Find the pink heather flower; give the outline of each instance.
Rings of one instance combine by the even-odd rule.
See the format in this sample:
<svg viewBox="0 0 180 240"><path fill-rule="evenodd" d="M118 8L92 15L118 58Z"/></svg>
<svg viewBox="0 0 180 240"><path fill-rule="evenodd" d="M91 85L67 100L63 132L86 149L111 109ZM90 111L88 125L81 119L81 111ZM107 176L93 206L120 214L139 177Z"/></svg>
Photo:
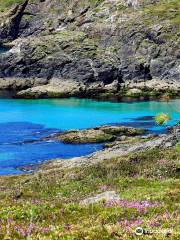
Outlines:
<svg viewBox="0 0 180 240"><path fill-rule="evenodd" d="M7 221L8 224L10 224L14 221L13 220L12 218L8 218Z"/></svg>
<svg viewBox="0 0 180 240"><path fill-rule="evenodd" d="M150 219L149 226L154 227L159 225L159 223L154 219L152 219L151 221Z"/></svg>
<svg viewBox="0 0 180 240"><path fill-rule="evenodd" d="M161 215L160 214L156 214L155 217L157 219L161 219Z"/></svg>
<svg viewBox="0 0 180 240"><path fill-rule="evenodd" d="M116 205L114 206L117 206L127 208L133 208L140 212L144 211L148 208L154 207L158 205L157 204L153 204L148 201L129 201L125 200L115 201L111 200L109 201L104 204L107 207Z"/></svg>
<svg viewBox="0 0 180 240"><path fill-rule="evenodd" d="M36 205L40 205L41 204L41 200L32 199L32 204Z"/></svg>
<svg viewBox="0 0 180 240"><path fill-rule="evenodd" d="M26 235L25 231L23 231L25 230L21 228L20 231L21 237L25 237Z"/></svg>
<svg viewBox="0 0 180 240"><path fill-rule="evenodd" d="M65 210L64 212L64 208L61 208L60 210L61 214L64 214Z"/></svg>
<svg viewBox="0 0 180 240"><path fill-rule="evenodd" d="M31 222L27 230L27 235L29 236L30 235L33 228L33 224Z"/></svg>
<svg viewBox="0 0 180 240"><path fill-rule="evenodd" d="M49 228L47 227L43 227L42 229L41 227L41 232L44 233L45 233L49 232Z"/></svg>
<svg viewBox="0 0 180 240"><path fill-rule="evenodd" d="M104 185L100 187L101 192L102 191L106 191L108 188L108 186L106 185Z"/></svg>
<svg viewBox="0 0 180 240"><path fill-rule="evenodd" d="M166 211L163 216L163 218L167 221L169 217L168 213Z"/></svg>
<svg viewBox="0 0 180 240"><path fill-rule="evenodd" d="M18 226L14 226L14 230L17 231L19 230Z"/></svg>
<svg viewBox="0 0 180 240"><path fill-rule="evenodd" d="M69 231L70 230L70 226L68 224L64 224L64 229L65 231Z"/></svg>
<svg viewBox="0 0 180 240"><path fill-rule="evenodd" d="M139 220L134 221L134 225L141 225L142 223L142 221L138 219Z"/></svg>
<svg viewBox="0 0 180 240"><path fill-rule="evenodd" d="M122 221L121 220L120 224L122 227L124 231L125 232L129 232L131 228L133 228L135 226L143 224L142 223L142 221L140 219L136 220L132 220L130 221L126 219Z"/></svg>

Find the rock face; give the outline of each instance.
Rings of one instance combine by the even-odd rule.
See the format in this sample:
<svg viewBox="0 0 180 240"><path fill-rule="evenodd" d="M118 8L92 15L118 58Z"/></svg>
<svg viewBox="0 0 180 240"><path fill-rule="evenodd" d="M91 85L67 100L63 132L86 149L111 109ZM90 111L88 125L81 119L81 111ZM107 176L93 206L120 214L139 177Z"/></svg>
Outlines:
<svg viewBox="0 0 180 240"><path fill-rule="evenodd" d="M16 38L17 38L19 31L19 26L25 9L28 3L28 0L25 0L23 4L22 5L18 5L18 4L13 7L9 12L0 17L0 40L12 40Z"/></svg>
<svg viewBox="0 0 180 240"><path fill-rule="evenodd" d="M27 5L27 0L23 4L13 8L6 16L6 21L0 16L1 27L0 32L0 41L18 38L9 44L13 47L10 51L0 55L0 82L10 78L24 79L25 83L29 79L39 82L37 79L45 79L46 84L42 83L29 86L29 83L21 89L16 88L16 97L58 97L71 96L94 97L98 96L102 97L115 96L118 98L124 95L134 95L134 89L140 89L142 92L149 91L153 94L159 92L159 88L162 94L169 92L177 95L180 91L180 80L179 54L177 30L179 25L177 16L178 10L178 1L173 0L166 2L162 0L110 1L106 0L102 1L91 1L87 0L83 1L61 1L51 0L42 1L36 0ZM142 94L136 90L135 95ZM11 86L7 89L11 90Z"/></svg>
<svg viewBox="0 0 180 240"><path fill-rule="evenodd" d="M107 142L115 140L122 140L120 136L135 136L143 134L146 131L143 129L139 129L127 127L119 126L101 126L103 127L98 127L90 129L82 130L73 130L67 131L63 133L57 134L56 133L55 138L64 142L65 143L83 144L84 143L100 143Z"/></svg>

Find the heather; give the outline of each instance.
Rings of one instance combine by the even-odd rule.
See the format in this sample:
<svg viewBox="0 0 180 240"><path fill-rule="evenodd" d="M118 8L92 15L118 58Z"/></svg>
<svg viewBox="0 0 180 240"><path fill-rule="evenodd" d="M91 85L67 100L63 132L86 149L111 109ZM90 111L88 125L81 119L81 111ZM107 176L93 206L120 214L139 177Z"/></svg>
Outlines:
<svg viewBox="0 0 180 240"><path fill-rule="evenodd" d="M90 239L107 239L111 240L120 239L126 240L133 239L179 239L178 227L179 223L178 214L179 167L180 153L173 148L168 150L151 150L109 160L105 160L101 163L85 168L62 169L55 164L52 166L47 163L42 166L40 171L32 174L4 177L0 177L0 188L1 192L0 199L0 239ZM79 203L84 199L106 191L114 191L119 195L119 200L111 201L102 201L95 204L83 205ZM145 234L139 238L135 233L135 229L140 226L146 230Z"/></svg>

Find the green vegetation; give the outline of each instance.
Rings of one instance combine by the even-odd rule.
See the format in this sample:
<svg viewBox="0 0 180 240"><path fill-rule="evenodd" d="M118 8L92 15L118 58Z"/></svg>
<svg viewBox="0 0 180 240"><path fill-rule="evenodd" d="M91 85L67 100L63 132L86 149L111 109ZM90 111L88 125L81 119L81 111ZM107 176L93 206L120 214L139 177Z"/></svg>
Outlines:
<svg viewBox="0 0 180 240"><path fill-rule="evenodd" d="M154 4L148 6L143 9L145 14L150 17L151 16L152 18L152 22L153 20L160 21L165 21L169 20L170 22L171 23L179 25L180 21L180 17L179 10L180 4L179 0L161 0Z"/></svg>
<svg viewBox="0 0 180 240"><path fill-rule="evenodd" d="M158 125L162 125L167 123L170 119L170 118L169 114L163 113L159 113L161 114L157 114L155 117L155 121Z"/></svg>
<svg viewBox="0 0 180 240"><path fill-rule="evenodd" d="M176 149L179 153L180 151L180 143L179 141L176 145Z"/></svg>
<svg viewBox="0 0 180 240"><path fill-rule="evenodd" d="M0 0L0 12L3 12L7 10L13 5L17 3L22 3L25 1L23 0Z"/></svg>
<svg viewBox="0 0 180 240"><path fill-rule="evenodd" d="M58 168L58 165L44 165L44 171L30 175L15 176L9 177L0 177L1 194L0 197L0 214L1 224L0 239L36 239L43 240L48 239L80 240L87 239L92 240L96 239L101 240L115 240L120 239L127 240L138 239L134 232L136 227L140 226L146 229L155 232L148 236L143 235L141 239L153 239L161 240L168 239L175 240L179 239L178 218L178 213L177 209L179 184L178 175L178 162L180 158L180 153L174 151L174 148L169 150L153 150L143 153L132 154L128 156L109 160L90 167L82 168L66 169ZM110 203L101 202L97 204L86 206L81 206L78 202L90 196L94 196L100 192L114 190L119 194L121 201L118 203ZM159 231L158 235L155 231Z"/></svg>

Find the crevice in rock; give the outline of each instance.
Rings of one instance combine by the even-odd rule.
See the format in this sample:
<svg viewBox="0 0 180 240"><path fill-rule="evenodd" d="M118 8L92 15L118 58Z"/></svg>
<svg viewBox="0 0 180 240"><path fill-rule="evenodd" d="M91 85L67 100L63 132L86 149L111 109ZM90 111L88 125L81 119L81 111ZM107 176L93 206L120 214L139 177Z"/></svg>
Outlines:
<svg viewBox="0 0 180 240"><path fill-rule="evenodd" d="M19 5L17 5L13 8L6 14L1 17L0 21L1 25L0 34L0 39L3 40L13 40L17 38L19 33L19 26L21 22L22 17L26 8L28 4L29 0L25 0L23 4Z"/></svg>

